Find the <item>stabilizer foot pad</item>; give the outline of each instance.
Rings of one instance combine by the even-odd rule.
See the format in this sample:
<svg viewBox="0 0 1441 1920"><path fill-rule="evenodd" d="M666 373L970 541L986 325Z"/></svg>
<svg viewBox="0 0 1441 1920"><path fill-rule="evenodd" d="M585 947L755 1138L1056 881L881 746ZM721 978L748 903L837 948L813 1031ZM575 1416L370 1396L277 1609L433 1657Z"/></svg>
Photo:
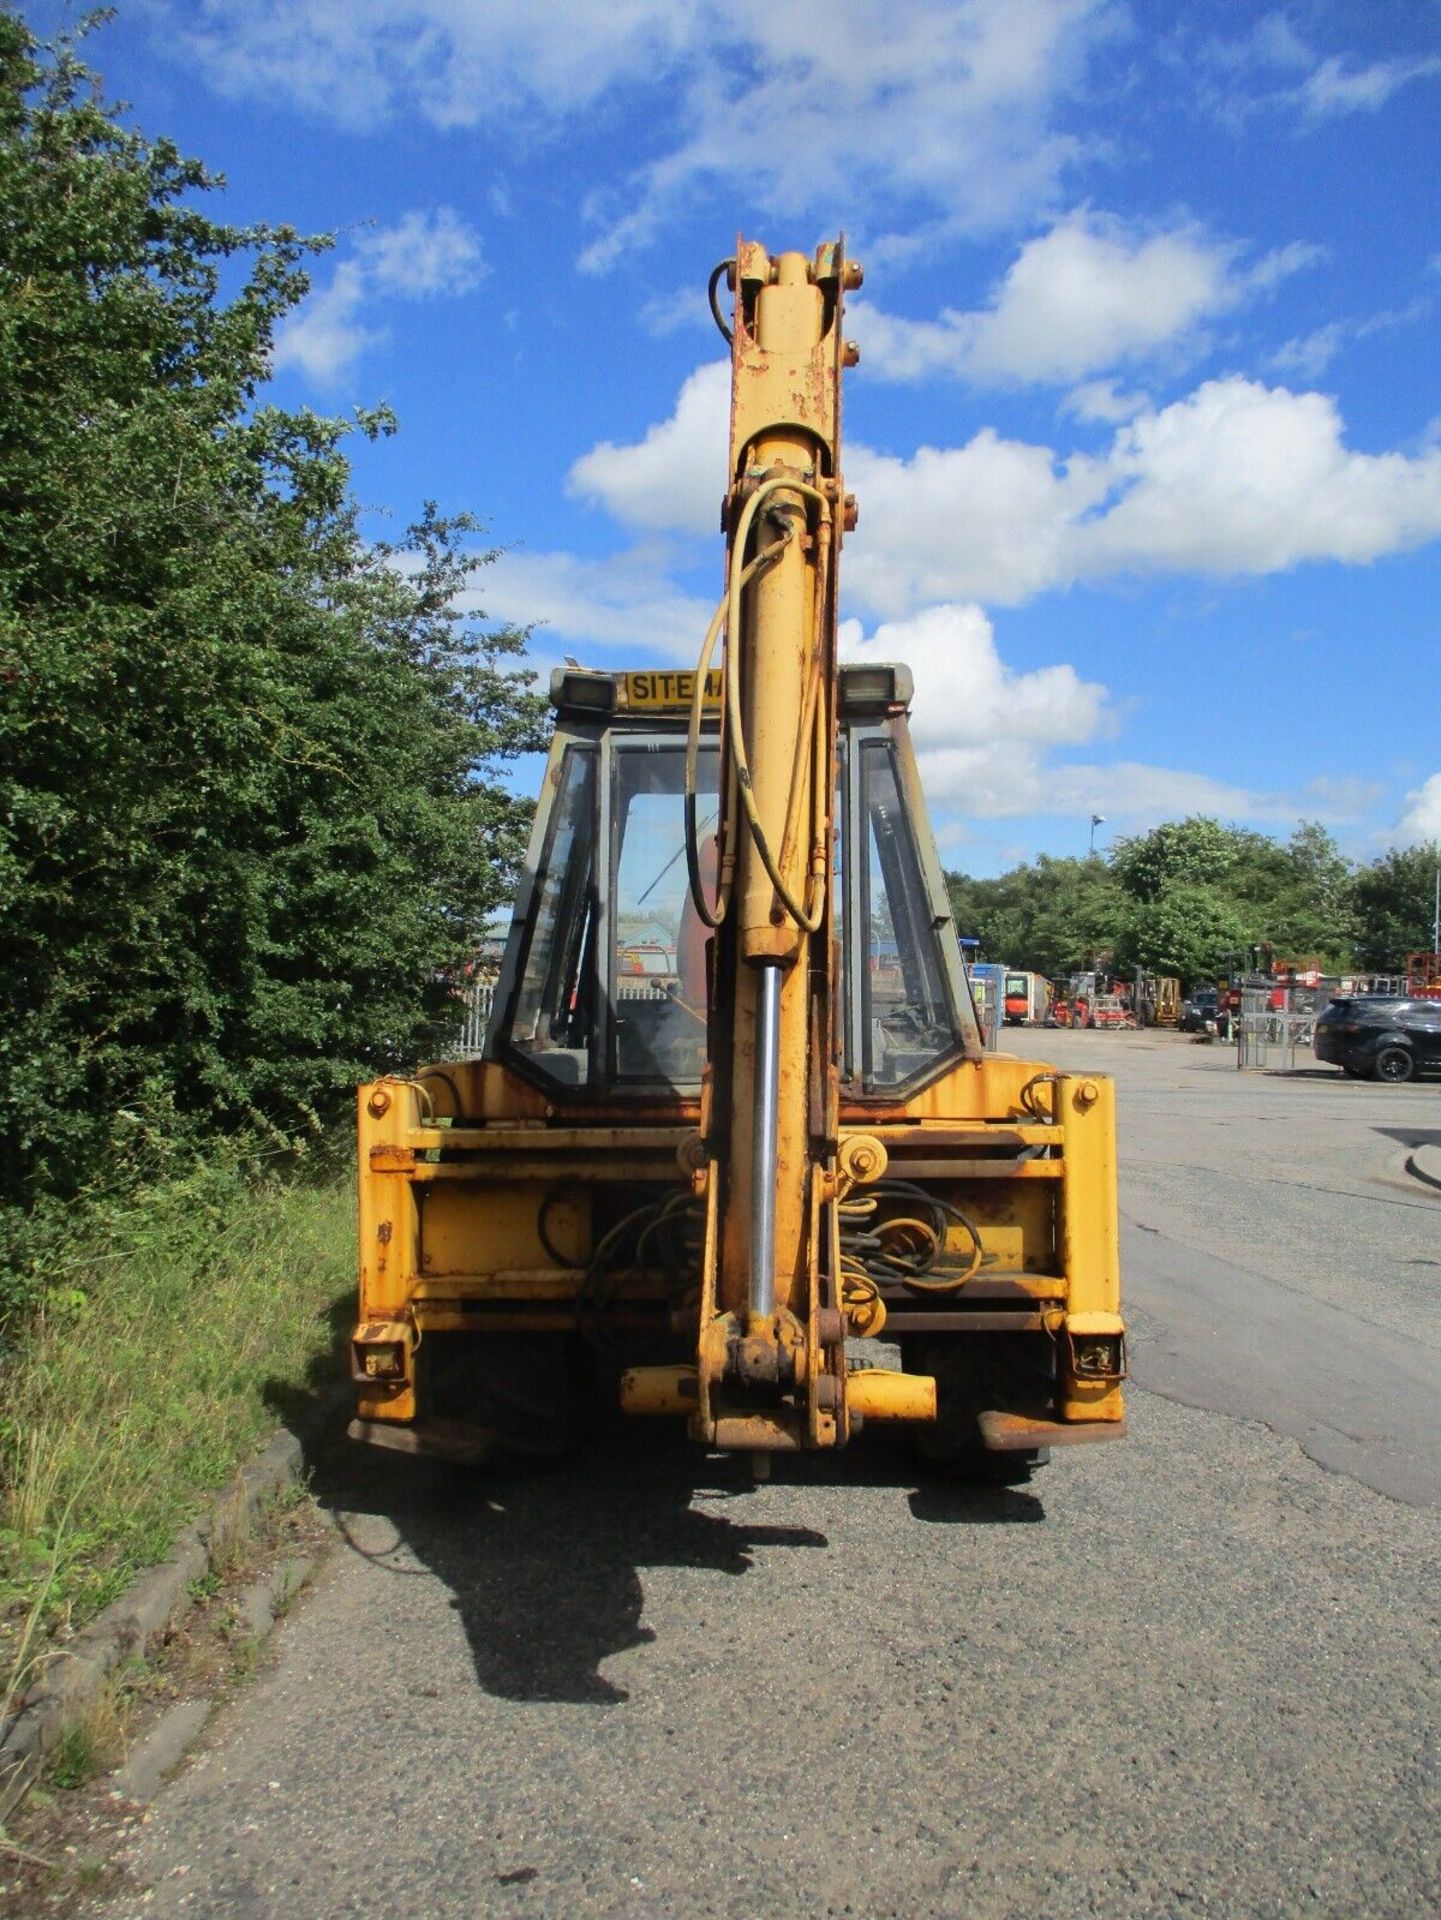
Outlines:
<svg viewBox="0 0 1441 1920"><path fill-rule="evenodd" d="M994 1410L979 1413L978 1422L984 1446L991 1451L1014 1451L1056 1446L1092 1444L1125 1438L1126 1421L1078 1423L1057 1421L1044 1416Z"/></svg>

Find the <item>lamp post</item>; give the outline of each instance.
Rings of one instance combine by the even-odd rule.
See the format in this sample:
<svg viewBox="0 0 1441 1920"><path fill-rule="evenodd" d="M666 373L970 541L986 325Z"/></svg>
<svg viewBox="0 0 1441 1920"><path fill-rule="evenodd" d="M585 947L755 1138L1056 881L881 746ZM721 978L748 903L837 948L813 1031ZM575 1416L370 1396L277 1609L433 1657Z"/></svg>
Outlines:
<svg viewBox="0 0 1441 1920"><path fill-rule="evenodd" d="M1106 817L1093 812L1090 817L1090 829L1088 849L1088 857L1094 857L1094 842L1095 828L1099 825L1105 823Z"/></svg>

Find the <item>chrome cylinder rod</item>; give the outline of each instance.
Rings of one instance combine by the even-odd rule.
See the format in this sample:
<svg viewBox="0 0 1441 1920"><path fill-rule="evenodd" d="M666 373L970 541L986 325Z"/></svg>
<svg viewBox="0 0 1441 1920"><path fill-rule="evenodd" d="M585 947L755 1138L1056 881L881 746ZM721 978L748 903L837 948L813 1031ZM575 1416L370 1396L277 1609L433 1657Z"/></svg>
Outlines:
<svg viewBox="0 0 1441 1920"><path fill-rule="evenodd" d="M783 969L776 963L759 967L752 1163L751 1248L748 1305L752 1317L770 1317L775 1311L775 1242L780 1016L780 1004Z"/></svg>

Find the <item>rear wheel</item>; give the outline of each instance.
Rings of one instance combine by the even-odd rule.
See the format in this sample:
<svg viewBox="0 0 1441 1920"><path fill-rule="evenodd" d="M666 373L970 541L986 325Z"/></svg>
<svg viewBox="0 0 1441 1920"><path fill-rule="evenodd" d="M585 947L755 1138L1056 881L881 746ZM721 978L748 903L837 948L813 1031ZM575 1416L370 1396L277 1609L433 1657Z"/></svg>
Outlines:
<svg viewBox="0 0 1441 1920"><path fill-rule="evenodd" d="M1402 1083L1411 1079L1414 1069L1414 1063L1411 1054L1405 1048L1395 1045L1383 1047L1378 1051L1375 1062L1375 1074L1378 1079L1392 1083Z"/></svg>
<svg viewBox="0 0 1441 1920"><path fill-rule="evenodd" d="M420 1352L425 1363L420 1378L422 1413L473 1428L494 1454L516 1458L556 1458L566 1453L581 1440L591 1421L593 1357L573 1335L460 1333L429 1335Z"/></svg>
<svg viewBox="0 0 1441 1920"><path fill-rule="evenodd" d="M934 1424L916 1428L916 1450L925 1467L946 1477L993 1485L1023 1485L1048 1457L1045 1450L995 1451L983 1446L978 1415L985 1410L1033 1411L1050 1402L1050 1342L1042 1335L960 1334L947 1337L912 1337L901 1339L902 1366L908 1371L932 1374L937 1380L938 1418Z"/></svg>

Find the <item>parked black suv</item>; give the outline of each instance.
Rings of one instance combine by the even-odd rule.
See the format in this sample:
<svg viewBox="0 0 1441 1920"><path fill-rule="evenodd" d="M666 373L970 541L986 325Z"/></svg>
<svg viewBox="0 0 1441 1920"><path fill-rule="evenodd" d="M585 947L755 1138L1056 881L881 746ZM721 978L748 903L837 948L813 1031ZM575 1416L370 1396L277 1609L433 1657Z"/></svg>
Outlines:
<svg viewBox="0 0 1441 1920"><path fill-rule="evenodd" d="M1441 1071L1441 1000L1409 998L1391 995L1362 995L1333 1000L1316 1019L1313 1041L1314 1055L1320 1061L1338 1065L1349 1075L1400 1083L1425 1070Z"/></svg>
<svg viewBox="0 0 1441 1920"><path fill-rule="evenodd" d="M1179 1025L1180 1031L1194 1033L1203 1031L1208 1022L1217 1022L1219 1018L1219 997L1216 988L1205 987L1196 989L1190 997L1182 1002Z"/></svg>

